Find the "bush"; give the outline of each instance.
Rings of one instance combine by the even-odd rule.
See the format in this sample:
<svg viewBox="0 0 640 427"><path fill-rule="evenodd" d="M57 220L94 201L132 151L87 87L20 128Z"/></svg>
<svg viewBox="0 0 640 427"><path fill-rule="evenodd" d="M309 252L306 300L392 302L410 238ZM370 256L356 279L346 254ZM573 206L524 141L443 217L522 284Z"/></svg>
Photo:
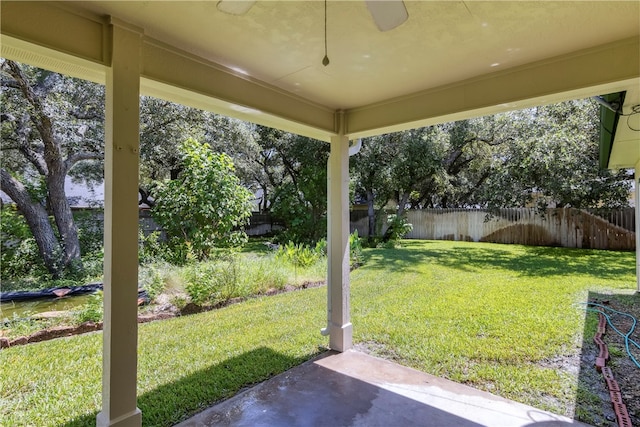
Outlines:
<svg viewBox="0 0 640 427"><path fill-rule="evenodd" d="M86 254L101 252L103 248L103 239L104 235L103 222L103 213L101 209L93 209L74 212L74 221L77 227L81 253Z"/></svg>
<svg viewBox="0 0 640 427"><path fill-rule="evenodd" d="M165 290L167 273L170 268L165 264L159 263L156 264L141 266L138 272L138 283L139 287L145 290L152 301Z"/></svg>
<svg viewBox="0 0 640 427"><path fill-rule="evenodd" d="M398 241L411 231L412 231L413 227L408 221L406 217L402 217L395 214L392 214L387 217L388 228L383 237L383 243L391 242L393 246L393 244Z"/></svg>
<svg viewBox="0 0 640 427"><path fill-rule="evenodd" d="M14 205L4 205L0 211L0 260L1 266L0 279L5 290L18 289L36 289L57 286L57 281L51 281L51 276L45 267L35 240L23 216ZM66 271L61 277L72 286L82 284L89 277L99 280L103 271L103 249L102 226L96 222L94 213L83 212L78 215L76 224L78 228L82 254L83 271Z"/></svg>
<svg viewBox="0 0 640 427"><path fill-rule="evenodd" d="M158 184L155 193L156 203L151 212L156 222L161 226L168 236L167 243L173 254L181 257L177 261L185 263L191 255L198 260L207 260L215 248L240 246L246 243L247 237L241 228L247 223L251 213L251 193L241 185L239 178L234 174L235 170L231 157L223 153L214 153L208 144L202 144L190 138L182 144L182 171L177 180L166 181Z"/></svg>
<svg viewBox="0 0 640 427"><path fill-rule="evenodd" d="M6 280L18 279L26 276L40 276L45 277L49 275L45 268L36 243L26 222L23 216L14 205L4 205L0 211L0 237L1 245L0 250L1 270L1 279L4 285L6 285Z"/></svg>
<svg viewBox="0 0 640 427"><path fill-rule="evenodd" d="M220 259L214 261L195 263L184 268L183 273L183 278L185 282L185 288L193 303L200 305L208 303L215 304L236 297L247 296L250 292L247 278L246 269L240 268L240 262L236 256L232 256L225 260Z"/></svg>
<svg viewBox="0 0 640 427"><path fill-rule="evenodd" d="M302 244L294 244L293 242L289 241L286 245L280 246L276 254L276 258L285 260L293 265L297 267L308 267L315 263L324 255L322 252L323 244L318 245L313 249L306 245ZM324 249L326 252L326 241L324 244Z"/></svg>
<svg viewBox="0 0 640 427"><path fill-rule="evenodd" d="M102 320L103 316L103 295L102 291L99 291L89 297L89 301L80 308L80 310L76 311L75 316L77 322L81 323L89 321L94 322L98 322Z"/></svg>
<svg viewBox="0 0 640 427"><path fill-rule="evenodd" d="M357 229L349 235L350 259L350 265L355 268L356 268L364 264L363 250L361 241Z"/></svg>

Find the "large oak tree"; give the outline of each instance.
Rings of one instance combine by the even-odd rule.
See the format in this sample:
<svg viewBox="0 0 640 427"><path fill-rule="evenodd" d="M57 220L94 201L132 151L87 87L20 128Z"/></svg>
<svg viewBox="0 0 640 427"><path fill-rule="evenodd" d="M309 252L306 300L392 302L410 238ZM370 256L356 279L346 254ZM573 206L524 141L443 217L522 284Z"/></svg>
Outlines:
<svg viewBox="0 0 640 427"><path fill-rule="evenodd" d="M65 180L68 175L82 176L84 180L98 177L101 168L74 168L84 162L102 159L103 153L104 89L99 85L2 59L0 65L2 90L0 99L2 106L1 136L2 164L0 171L0 188L17 204L32 232L46 267L54 277L59 277L66 269L82 270L78 233L65 191Z"/></svg>

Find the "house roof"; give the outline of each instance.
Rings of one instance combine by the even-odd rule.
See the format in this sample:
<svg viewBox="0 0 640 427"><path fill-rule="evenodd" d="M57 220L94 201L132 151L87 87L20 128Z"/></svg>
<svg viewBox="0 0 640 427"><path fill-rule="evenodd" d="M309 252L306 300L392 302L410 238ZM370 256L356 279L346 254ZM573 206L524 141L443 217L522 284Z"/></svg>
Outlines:
<svg viewBox="0 0 640 427"><path fill-rule="evenodd" d="M215 2L152 1L30 2L2 1L2 56L102 82L109 62L109 24L128 25L145 33L141 64L142 92L324 140L339 131L355 138L583 97L626 91L625 109L640 103L640 1L599 1L587 2L555 1L404 1L410 18L392 31L379 32L363 0L348 1L329 1L327 5L327 46L330 64L324 67L324 1L257 1L244 16L229 15L218 10ZM634 142L624 143L618 131L610 159L638 160ZM637 141L637 133L631 133L631 141Z"/></svg>

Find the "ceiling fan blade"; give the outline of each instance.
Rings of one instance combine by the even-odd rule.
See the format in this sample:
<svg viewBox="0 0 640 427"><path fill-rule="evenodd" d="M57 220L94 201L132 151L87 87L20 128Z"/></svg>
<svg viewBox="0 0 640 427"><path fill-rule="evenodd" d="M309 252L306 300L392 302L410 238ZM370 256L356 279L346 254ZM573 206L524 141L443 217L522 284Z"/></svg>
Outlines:
<svg viewBox="0 0 640 427"><path fill-rule="evenodd" d="M249 9L257 2L254 0L220 0L217 4L217 8L222 12L229 14L236 15L243 15L249 11Z"/></svg>
<svg viewBox="0 0 640 427"><path fill-rule="evenodd" d="M368 9L379 30L385 32L393 29L404 23L408 18L408 13L402 0L365 0Z"/></svg>

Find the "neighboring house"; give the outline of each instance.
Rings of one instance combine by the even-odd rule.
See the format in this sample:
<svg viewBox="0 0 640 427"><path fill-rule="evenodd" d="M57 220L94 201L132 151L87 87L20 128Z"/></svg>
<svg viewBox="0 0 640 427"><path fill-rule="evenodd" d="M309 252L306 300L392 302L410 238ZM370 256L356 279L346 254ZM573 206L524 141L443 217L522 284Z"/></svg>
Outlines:
<svg viewBox="0 0 640 427"><path fill-rule="evenodd" d="M72 208L79 208L104 207L104 183L101 183L94 186L87 185L86 183L76 183L72 182L71 178L67 177L65 181L65 189L67 196ZM0 190L0 198L3 203L13 203L10 197Z"/></svg>

